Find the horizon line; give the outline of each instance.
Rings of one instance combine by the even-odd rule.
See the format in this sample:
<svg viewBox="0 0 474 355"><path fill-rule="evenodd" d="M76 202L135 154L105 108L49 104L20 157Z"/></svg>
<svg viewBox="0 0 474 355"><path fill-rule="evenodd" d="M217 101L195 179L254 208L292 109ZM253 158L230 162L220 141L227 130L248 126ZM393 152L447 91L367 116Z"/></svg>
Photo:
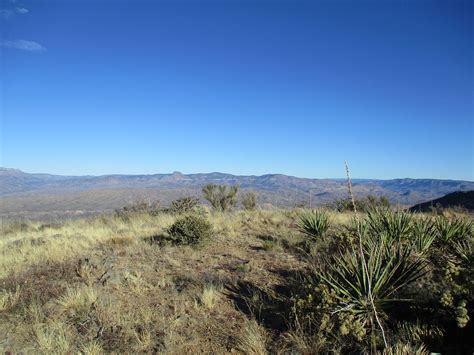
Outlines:
<svg viewBox="0 0 474 355"><path fill-rule="evenodd" d="M143 176L166 175L180 174L183 175L205 175L216 174L231 175L237 177L258 177L274 175L279 175L301 179L316 180L347 180L347 177L326 177L322 178L314 177L305 177L280 173L267 173L259 175L253 174L237 174L215 171L209 172L205 172L183 173L179 171L175 171L166 173L161 172L155 173L117 173L95 174L72 175L68 174L60 174L44 172L28 172L19 168L1 167L0 165L0 170L9 170L18 171L22 173L33 175L48 175L68 177L96 177L119 176ZM474 180L457 179L453 178L448 178L414 177L377 178L357 177L351 177L351 180L376 180L380 181L401 180L409 179L412 180L428 180L453 181L474 182Z"/></svg>

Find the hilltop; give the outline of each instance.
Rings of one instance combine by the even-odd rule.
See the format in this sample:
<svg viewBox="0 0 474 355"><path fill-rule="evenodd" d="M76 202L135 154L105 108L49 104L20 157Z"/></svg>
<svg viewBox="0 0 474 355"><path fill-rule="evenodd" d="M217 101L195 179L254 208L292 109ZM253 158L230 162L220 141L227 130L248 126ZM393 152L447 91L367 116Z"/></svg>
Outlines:
<svg viewBox="0 0 474 355"><path fill-rule="evenodd" d="M457 207L465 209L470 212L474 212L474 191L458 191L446 195L440 198L418 204L410 208L411 211L418 212L429 212L433 208L457 208Z"/></svg>

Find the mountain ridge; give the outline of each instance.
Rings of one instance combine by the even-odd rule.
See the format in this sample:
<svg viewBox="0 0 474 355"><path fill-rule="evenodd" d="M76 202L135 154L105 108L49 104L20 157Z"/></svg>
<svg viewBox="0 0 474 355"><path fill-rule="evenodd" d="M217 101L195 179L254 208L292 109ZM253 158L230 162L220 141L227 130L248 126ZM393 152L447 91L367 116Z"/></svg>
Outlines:
<svg viewBox="0 0 474 355"><path fill-rule="evenodd" d="M135 175L123 174L72 176L37 173L32 174L11 168L0 168L0 216L14 216L27 215L31 212L41 212L71 210L72 205L74 210L89 212L94 205L93 211L108 211L131 202L135 199L146 197L159 199L166 205L173 199L187 195L201 197L201 187L207 183L228 184L239 184L242 190L253 190L257 192L260 205L279 207L285 207L312 202L313 206L327 203L339 198L347 198L347 184L345 179L337 178L325 178L317 179L296 177L282 174L246 175L236 175L218 172L186 174L179 172ZM461 180L397 178L388 180L374 179L353 179L354 192L357 198L369 195L385 196L394 204L409 206L435 199L455 191L474 190L474 182ZM97 201L97 196L102 196L102 201Z"/></svg>
<svg viewBox="0 0 474 355"><path fill-rule="evenodd" d="M415 205L410 208L410 211L415 212L429 212L433 209L446 208L458 208L463 209L470 212L474 212L474 191L473 190L469 191L456 191L436 199L428 201Z"/></svg>

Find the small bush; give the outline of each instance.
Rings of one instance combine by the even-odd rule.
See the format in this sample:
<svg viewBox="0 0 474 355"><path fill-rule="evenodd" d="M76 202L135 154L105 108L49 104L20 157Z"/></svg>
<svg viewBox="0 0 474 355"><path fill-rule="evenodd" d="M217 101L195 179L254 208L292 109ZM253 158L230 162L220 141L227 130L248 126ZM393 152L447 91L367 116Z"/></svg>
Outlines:
<svg viewBox="0 0 474 355"><path fill-rule="evenodd" d="M133 203L123 207L115 210L115 216L124 220L127 221L130 219L130 216L138 214L148 214L154 216L158 215L162 210L160 202L158 200L152 201L140 200Z"/></svg>
<svg viewBox="0 0 474 355"><path fill-rule="evenodd" d="M257 197L254 191L248 191L243 194L241 198L241 202L244 209L249 211L254 210L256 209L257 205Z"/></svg>
<svg viewBox="0 0 474 355"><path fill-rule="evenodd" d="M175 200L171 202L171 204L168 210L168 212L175 214L181 214L186 213L191 211L198 205L199 201L199 199L194 197L184 197Z"/></svg>
<svg viewBox="0 0 474 355"><path fill-rule="evenodd" d="M276 241L272 240L264 240L262 244L262 248L266 251L274 250L278 245L278 243Z"/></svg>
<svg viewBox="0 0 474 355"><path fill-rule="evenodd" d="M236 206L237 200L236 196L239 189L238 185L231 186L225 185L217 185L211 183L204 186L202 190L204 197L211 205L215 210L224 212L230 210Z"/></svg>
<svg viewBox="0 0 474 355"><path fill-rule="evenodd" d="M312 210L305 213L300 217L300 221L298 227L300 231L308 236L312 239L320 238L324 236L330 226L329 217L326 212L319 210Z"/></svg>
<svg viewBox="0 0 474 355"><path fill-rule="evenodd" d="M205 239L210 238L213 234L213 229L211 223L205 218L201 216L193 215L189 215L178 219L168 230L168 232L172 239L175 244L181 244L185 245L190 244L196 244Z"/></svg>
<svg viewBox="0 0 474 355"><path fill-rule="evenodd" d="M356 207L359 212L367 212L372 209L377 208L385 208L387 209L391 207L389 200L383 196L377 197L370 195L364 198L360 198L355 200ZM352 200L349 198L344 199L338 199L333 202L329 206L340 212L351 211L353 210Z"/></svg>

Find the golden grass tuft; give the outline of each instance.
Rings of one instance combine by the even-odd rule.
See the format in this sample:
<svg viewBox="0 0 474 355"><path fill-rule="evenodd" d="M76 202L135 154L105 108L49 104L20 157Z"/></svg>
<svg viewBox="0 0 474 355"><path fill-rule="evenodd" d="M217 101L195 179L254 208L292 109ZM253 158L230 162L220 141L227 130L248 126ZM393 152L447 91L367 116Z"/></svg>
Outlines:
<svg viewBox="0 0 474 355"><path fill-rule="evenodd" d="M92 341L82 345L81 350L80 350L82 354L87 355L101 355L105 353L103 349L100 344L96 341Z"/></svg>
<svg viewBox="0 0 474 355"><path fill-rule="evenodd" d="M201 304L208 309L213 309L216 305L219 299L221 294L219 289L212 285L208 285L204 287L199 299Z"/></svg>
<svg viewBox="0 0 474 355"><path fill-rule="evenodd" d="M236 348L245 354L262 355L267 354L267 348L268 336L265 330L253 319L246 321L242 329L241 334L237 337L236 342Z"/></svg>
<svg viewBox="0 0 474 355"><path fill-rule="evenodd" d="M33 333L37 348L39 350L43 353L52 354L64 354L69 352L71 347L71 339L69 331L68 326L63 323L58 321L50 324L38 324L34 325L33 329Z"/></svg>
<svg viewBox="0 0 474 355"><path fill-rule="evenodd" d="M68 288L65 294L58 299L57 303L60 308L62 312L70 313L72 314L87 313L92 305L96 302L98 297L95 289L89 286L85 286L87 287L72 289L73 288Z"/></svg>
<svg viewBox="0 0 474 355"><path fill-rule="evenodd" d="M0 291L0 311L4 311L9 309L15 306L19 299L21 292L21 288L18 284L15 291L1 290Z"/></svg>

